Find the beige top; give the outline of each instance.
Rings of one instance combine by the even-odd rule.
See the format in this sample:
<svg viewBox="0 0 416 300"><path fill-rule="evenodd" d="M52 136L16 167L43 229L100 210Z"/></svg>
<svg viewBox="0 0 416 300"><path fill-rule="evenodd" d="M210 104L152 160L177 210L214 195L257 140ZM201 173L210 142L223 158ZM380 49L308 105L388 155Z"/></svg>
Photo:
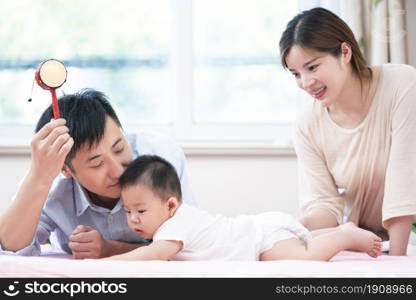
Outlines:
<svg viewBox="0 0 416 300"><path fill-rule="evenodd" d="M386 239L387 233L383 226L386 219L406 215L416 215L416 69L408 65L386 64L379 67L378 79L374 80L373 89L374 96L368 113L364 120L354 129L346 129L339 126L332 120L326 109L316 102L308 106L297 124L295 131L295 147L298 157L300 180L300 198L303 213L314 208L325 208L335 215L339 223L343 223L344 216L361 227L372 230Z"/></svg>

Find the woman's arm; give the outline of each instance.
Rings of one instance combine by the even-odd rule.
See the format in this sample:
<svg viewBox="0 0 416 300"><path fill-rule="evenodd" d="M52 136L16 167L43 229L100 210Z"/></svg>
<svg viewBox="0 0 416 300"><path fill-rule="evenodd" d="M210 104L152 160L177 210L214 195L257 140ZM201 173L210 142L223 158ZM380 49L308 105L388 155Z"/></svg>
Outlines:
<svg viewBox="0 0 416 300"><path fill-rule="evenodd" d="M325 209L323 209L315 208L310 211L299 220L309 231L326 228L335 227L339 225L337 220L334 214L329 211Z"/></svg>
<svg viewBox="0 0 416 300"><path fill-rule="evenodd" d="M413 218L416 214L416 174L415 170L416 162L416 118L415 120L416 111L416 70L407 66L400 69L402 73L400 85L391 85L395 90L395 97L392 101L391 108L392 119L391 138L391 142L385 179L384 195L382 211L383 221L383 226L388 230L390 241L390 255L405 255Z"/></svg>
<svg viewBox="0 0 416 300"><path fill-rule="evenodd" d="M182 242L178 241L171 241L162 240L151 243L150 245L141 247L129 252L123 254L117 255L112 256L105 259L116 260L129 260L133 261L138 260L138 261L147 260L168 260L170 259L181 250L183 246Z"/></svg>
<svg viewBox="0 0 416 300"><path fill-rule="evenodd" d="M397 217L384 221L387 228L389 235L390 244L389 245L389 254L392 255L398 256L402 255L406 255L408 242L412 225L413 220L413 216L404 216L400 217Z"/></svg>
<svg viewBox="0 0 416 300"><path fill-rule="evenodd" d="M304 226L311 230L337 226L342 222L344 210L344 198L339 193L333 177L326 163L327 159L320 145L315 139L317 133L310 128L317 127L315 123L309 120L311 116L305 115L305 119L296 125L294 144L297 156L298 163L299 189L299 198L303 215L301 222Z"/></svg>

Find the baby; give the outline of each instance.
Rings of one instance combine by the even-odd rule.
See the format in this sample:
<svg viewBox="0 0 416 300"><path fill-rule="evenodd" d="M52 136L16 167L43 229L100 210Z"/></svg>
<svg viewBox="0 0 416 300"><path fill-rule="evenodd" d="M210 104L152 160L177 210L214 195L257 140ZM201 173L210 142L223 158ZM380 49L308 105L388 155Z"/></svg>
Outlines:
<svg viewBox="0 0 416 300"><path fill-rule="evenodd" d="M242 215L235 217L228 217L212 214L181 202L180 182L173 166L165 160L157 156L143 155L132 161L120 178L124 208L127 215L128 224L132 231L145 238L154 240L149 244L126 253L109 257L109 259L130 260L269 260L295 259L327 261L344 249L368 252L371 257L377 257L381 251L381 238L374 234L349 223L334 228L318 230L310 232L290 215L278 212L271 212L254 215Z"/></svg>

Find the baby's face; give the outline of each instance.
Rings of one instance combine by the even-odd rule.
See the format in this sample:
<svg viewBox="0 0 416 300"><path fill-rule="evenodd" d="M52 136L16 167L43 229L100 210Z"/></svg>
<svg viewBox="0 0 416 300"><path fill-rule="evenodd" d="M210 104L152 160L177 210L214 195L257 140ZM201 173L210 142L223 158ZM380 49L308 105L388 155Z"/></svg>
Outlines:
<svg viewBox="0 0 416 300"><path fill-rule="evenodd" d="M126 213L128 224L132 231L147 239L151 239L158 228L170 217L168 204L153 193L149 187L142 185L134 185L123 189L121 193L122 195L124 209Z"/></svg>

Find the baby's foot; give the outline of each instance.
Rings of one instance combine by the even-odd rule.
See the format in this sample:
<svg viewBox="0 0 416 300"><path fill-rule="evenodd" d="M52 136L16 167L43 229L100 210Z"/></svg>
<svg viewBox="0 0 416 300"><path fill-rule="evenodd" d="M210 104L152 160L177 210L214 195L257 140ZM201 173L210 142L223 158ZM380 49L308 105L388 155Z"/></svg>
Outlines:
<svg viewBox="0 0 416 300"><path fill-rule="evenodd" d="M354 250L366 252L370 256L375 258L380 255L382 247L382 239L373 233L369 231L362 229L358 227L353 223L349 222L341 226L341 230L349 235L351 240L350 239L351 245L351 250Z"/></svg>

